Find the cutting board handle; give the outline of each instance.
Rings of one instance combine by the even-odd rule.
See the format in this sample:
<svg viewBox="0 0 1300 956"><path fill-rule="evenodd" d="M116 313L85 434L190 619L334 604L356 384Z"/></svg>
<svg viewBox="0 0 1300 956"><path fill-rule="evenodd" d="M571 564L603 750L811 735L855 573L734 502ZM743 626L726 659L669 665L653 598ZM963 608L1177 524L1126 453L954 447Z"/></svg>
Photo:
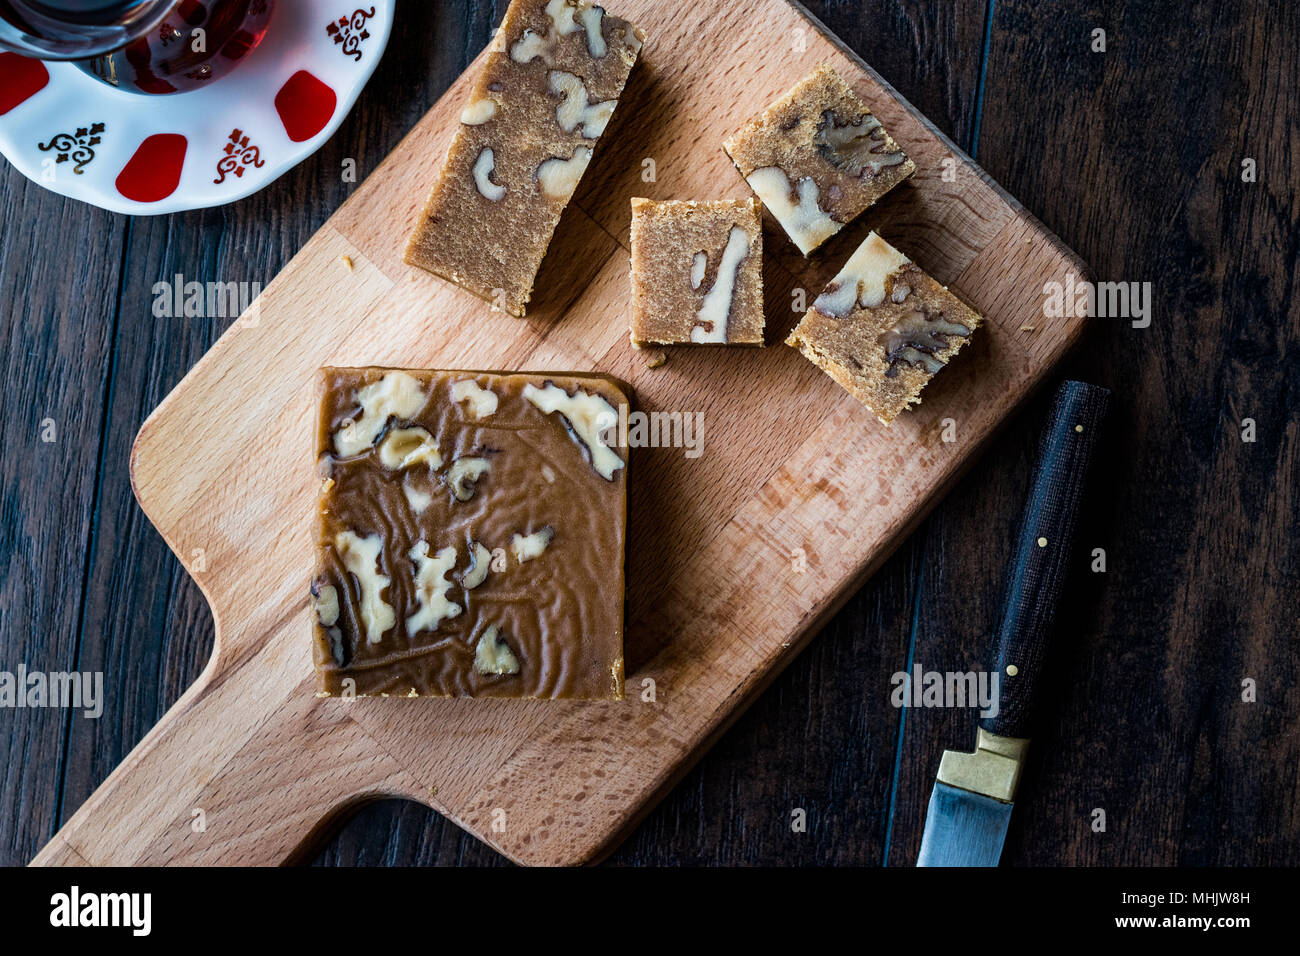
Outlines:
<svg viewBox="0 0 1300 956"><path fill-rule="evenodd" d="M278 865L294 861L347 809L370 798L412 795L407 777L347 714L348 701L315 699L311 679L299 673L279 684L264 660L220 670L215 656L204 676L178 701L31 862L36 865Z"/></svg>

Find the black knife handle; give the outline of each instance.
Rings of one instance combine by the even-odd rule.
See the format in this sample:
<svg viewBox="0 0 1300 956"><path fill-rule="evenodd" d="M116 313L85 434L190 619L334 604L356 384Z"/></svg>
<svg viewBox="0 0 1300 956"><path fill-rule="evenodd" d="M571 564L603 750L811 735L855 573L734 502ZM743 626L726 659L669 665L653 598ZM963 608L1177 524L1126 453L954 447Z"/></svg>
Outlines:
<svg viewBox="0 0 1300 956"><path fill-rule="evenodd" d="M1041 440L1039 456L1017 539L997 641L997 670L1001 678L998 715L980 721L984 730L1003 736L1029 738L1033 704L1047 650L1049 635L1070 556L1079 505L1110 391L1077 381L1065 381L1057 391Z"/></svg>

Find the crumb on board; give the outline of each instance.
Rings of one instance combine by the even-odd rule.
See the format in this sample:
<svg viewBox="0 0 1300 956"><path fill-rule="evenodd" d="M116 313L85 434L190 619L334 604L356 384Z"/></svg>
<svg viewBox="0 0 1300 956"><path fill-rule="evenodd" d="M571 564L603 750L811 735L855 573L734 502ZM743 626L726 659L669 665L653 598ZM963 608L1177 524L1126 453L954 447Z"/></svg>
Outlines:
<svg viewBox="0 0 1300 956"><path fill-rule="evenodd" d="M1024 332L1032 332L1036 330L1036 328L1034 325L1026 324L1019 327L1019 331Z"/></svg>
<svg viewBox="0 0 1300 956"><path fill-rule="evenodd" d="M354 269L354 264L352 258L346 255L340 256L340 260L350 272Z"/></svg>
<svg viewBox="0 0 1300 956"><path fill-rule="evenodd" d="M646 367L649 369L656 369L666 364L669 358L664 350L657 349L647 353L645 357L646 359Z"/></svg>

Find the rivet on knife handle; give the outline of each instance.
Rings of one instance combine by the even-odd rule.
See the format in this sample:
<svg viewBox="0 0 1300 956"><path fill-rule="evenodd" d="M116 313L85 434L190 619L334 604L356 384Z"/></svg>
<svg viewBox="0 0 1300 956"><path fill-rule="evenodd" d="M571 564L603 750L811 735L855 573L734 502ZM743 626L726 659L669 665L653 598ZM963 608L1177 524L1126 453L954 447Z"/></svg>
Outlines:
<svg viewBox="0 0 1300 956"><path fill-rule="evenodd" d="M1066 381L1058 390L1042 436L1038 460L1014 552L1001 622L996 643L1000 688L999 713L981 721L981 729L999 737L1028 738L1036 689L1046 654L1048 638L1070 555L1079 505L1109 394L1108 390L1076 381Z"/></svg>

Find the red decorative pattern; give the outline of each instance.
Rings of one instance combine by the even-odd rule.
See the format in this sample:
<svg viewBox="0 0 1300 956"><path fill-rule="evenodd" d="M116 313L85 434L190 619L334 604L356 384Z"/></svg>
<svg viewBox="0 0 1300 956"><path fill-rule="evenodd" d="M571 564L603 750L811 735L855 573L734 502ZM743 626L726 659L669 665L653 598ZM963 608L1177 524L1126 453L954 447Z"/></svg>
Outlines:
<svg viewBox="0 0 1300 956"><path fill-rule="evenodd" d="M45 65L38 60L25 57L15 53L0 52L0 115L4 115L45 87L50 79Z"/></svg>
<svg viewBox="0 0 1300 956"><path fill-rule="evenodd" d="M214 184L221 185L229 175L241 178L246 167L250 165L256 168L264 166L266 162L261 158L259 147L251 143L247 134L236 128L230 135L217 165L218 177L213 180Z"/></svg>
<svg viewBox="0 0 1300 956"><path fill-rule="evenodd" d="M349 16L340 17L337 21L329 23L326 28L328 32L344 54L352 57L359 62L362 58L361 44L371 36L365 26L366 21L375 16L375 7L371 6L368 11L359 8Z"/></svg>
<svg viewBox="0 0 1300 956"><path fill-rule="evenodd" d="M115 180L115 184L120 194L129 199L144 203L157 202L171 195L179 184L188 144L186 137L179 134L154 134L144 140Z"/></svg>
<svg viewBox="0 0 1300 956"><path fill-rule="evenodd" d="M308 71L300 69L287 81L276 95L274 103L289 138L295 142L302 142L310 139L323 130L333 116L337 103L337 96L334 90Z"/></svg>

